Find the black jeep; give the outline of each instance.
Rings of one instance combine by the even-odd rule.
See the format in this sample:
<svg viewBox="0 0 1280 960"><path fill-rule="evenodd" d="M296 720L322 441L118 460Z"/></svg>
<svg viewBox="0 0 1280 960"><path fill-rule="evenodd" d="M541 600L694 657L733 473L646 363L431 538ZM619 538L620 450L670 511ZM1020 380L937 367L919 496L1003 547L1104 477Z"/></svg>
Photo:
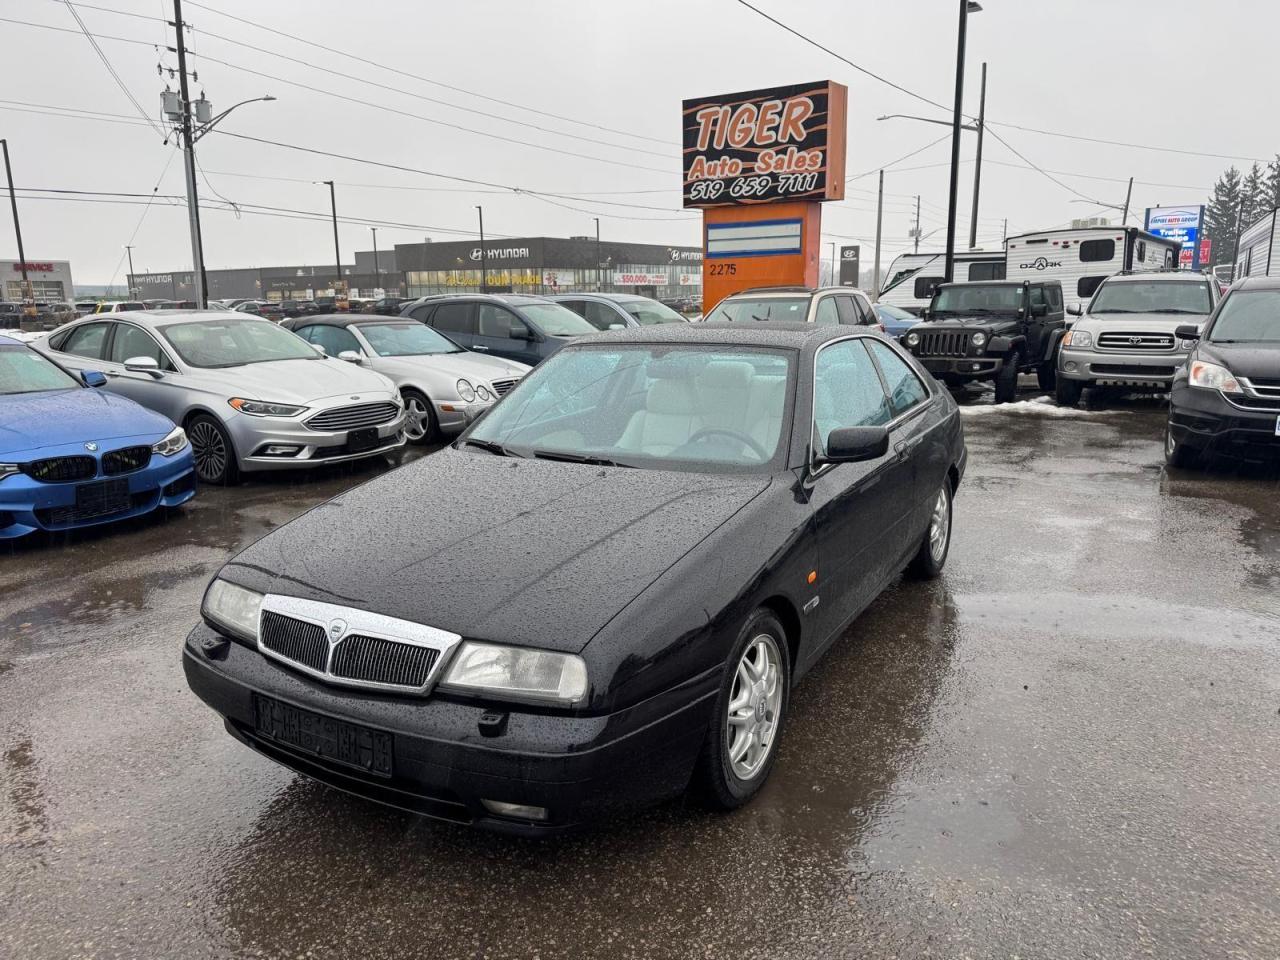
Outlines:
<svg viewBox="0 0 1280 960"><path fill-rule="evenodd" d="M939 284L935 289L930 305L921 315L923 321L910 329L901 341L934 376L954 388L971 381L994 381L996 403L1015 400L1018 374L1035 371L1041 390L1053 390L1058 352L1066 328L1062 290L1059 282L1004 281Z"/></svg>

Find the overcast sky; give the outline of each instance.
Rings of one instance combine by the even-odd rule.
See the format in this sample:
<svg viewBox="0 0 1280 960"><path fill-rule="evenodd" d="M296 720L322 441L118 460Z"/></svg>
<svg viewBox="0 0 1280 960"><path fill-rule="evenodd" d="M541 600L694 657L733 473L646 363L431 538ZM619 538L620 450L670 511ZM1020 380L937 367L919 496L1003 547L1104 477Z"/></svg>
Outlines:
<svg viewBox="0 0 1280 960"><path fill-rule="evenodd" d="M464 1L209 0L207 10L187 2L191 64L216 110L267 93L279 101L242 106L220 129L459 177L586 198L548 200L211 135L198 144L198 158L217 194L237 202L328 213L328 190L309 181L337 180L339 213L408 225L378 228L379 247L476 230L475 204L483 203L487 235L592 235L596 215L608 239L697 244L700 214L680 210L680 102L682 98L829 78L850 86L848 159L849 199L823 208L824 241L863 242L863 264L871 262L877 168L948 133L945 127L903 120L876 121L884 113L948 115L872 79L781 30L735 0L468 0ZM1086 136L1240 157L1267 158L1280 149L1274 105L1249 98L1270 88L1280 7L1264 3L1115 0L982 0L986 10L970 18L966 106L976 114L980 63L989 62L987 115L995 130L1028 159L1049 170L1119 179L1137 177L1132 207L1202 201L1228 160L1082 142L993 125L1003 122ZM18 111L15 101L138 117L61 0L0 0L0 16L76 31L60 33L6 22L0 135L9 139L16 186L128 193L183 194L182 159L148 126ZM946 0L752 0L757 6L870 70L944 104L953 98L956 2ZM19 198L28 259L70 259L77 283L124 282L123 247L132 240L137 271L191 268L185 207L120 205ZM979 244L999 248L1003 218L1012 232L1063 225L1072 218L1102 212L1034 170L1002 165L1023 163L990 135L985 142ZM203 215L206 266L213 268L332 262L329 224L208 210ZM151 118L159 119L159 62L175 67L175 56L144 44L172 44L170 0L89 0L136 17L78 8L91 33L143 42L98 41L109 62ZM916 193L923 197L924 247L942 246L950 142L944 139L886 173L885 258L907 249ZM1086 197L1119 204L1125 183L1058 175L1060 180ZM960 237L967 238L975 137L963 135ZM372 244L368 227L346 223L340 228L344 263ZM17 257L7 203L0 217L0 257ZM396 114L294 86L300 84L400 111ZM380 65L325 52L300 41L315 41ZM262 53L212 37L211 33L262 48ZM202 180L202 198L217 198Z"/></svg>

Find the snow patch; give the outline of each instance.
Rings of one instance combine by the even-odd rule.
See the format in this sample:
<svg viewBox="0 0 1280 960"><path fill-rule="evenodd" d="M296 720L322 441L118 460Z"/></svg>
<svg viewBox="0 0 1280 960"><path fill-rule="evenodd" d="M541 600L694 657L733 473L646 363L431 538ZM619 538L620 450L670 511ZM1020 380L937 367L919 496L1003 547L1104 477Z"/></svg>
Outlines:
<svg viewBox="0 0 1280 960"><path fill-rule="evenodd" d="M1046 395L1032 399L1003 404L987 403L959 406L960 414L967 416L976 416L994 414L1015 414L1068 418L1082 418L1111 415L1123 411L1113 410L1086 410L1059 406L1050 396Z"/></svg>

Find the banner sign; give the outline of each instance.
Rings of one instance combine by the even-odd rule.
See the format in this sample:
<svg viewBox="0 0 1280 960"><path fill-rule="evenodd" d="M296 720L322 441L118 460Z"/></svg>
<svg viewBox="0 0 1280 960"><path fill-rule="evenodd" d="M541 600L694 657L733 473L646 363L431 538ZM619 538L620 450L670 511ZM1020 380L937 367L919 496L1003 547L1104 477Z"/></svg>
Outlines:
<svg viewBox="0 0 1280 960"><path fill-rule="evenodd" d="M700 272L695 274L683 274L679 275L678 282L680 286L701 286L703 282L703 278Z"/></svg>
<svg viewBox="0 0 1280 960"><path fill-rule="evenodd" d="M612 284L616 286L666 286L669 280L666 273L633 273L615 272L612 276Z"/></svg>
<svg viewBox="0 0 1280 960"><path fill-rule="evenodd" d="M855 245L840 247L839 276L839 284L843 286L858 286L860 279L860 245Z"/></svg>
<svg viewBox="0 0 1280 960"><path fill-rule="evenodd" d="M1197 271L1207 260L1202 256L1198 240L1204 217L1204 205L1187 205L1182 206L1147 208L1145 216L1144 230L1161 237L1177 240L1182 246L1179 259L1180 265Z"/></svg>
<svg viewBox="0 0 1280 960"><path fill-rule="evenodd" d="M846 86L829 81L820 81L683 101L683 133L684 207L702 208L793 200L835 200L844 199Z"/></svg>
<svg viewBox="0 0 1280 960"><path fill-rule="evenodd" d="M792 255L800 253L802 220L796 219L754 220L740 223L706 224L706 255L708 259L735 259L741 257Z"/></svg>

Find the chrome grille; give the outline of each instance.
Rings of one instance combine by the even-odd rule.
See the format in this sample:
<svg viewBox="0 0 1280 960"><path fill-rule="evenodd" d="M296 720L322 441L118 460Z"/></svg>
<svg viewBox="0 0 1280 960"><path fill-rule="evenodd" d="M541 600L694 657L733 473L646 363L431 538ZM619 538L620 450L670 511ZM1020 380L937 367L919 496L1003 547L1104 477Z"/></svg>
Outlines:
<svg viewBox="0 0 1280 960"><path fill-rule="evenodd" d="M97 461L91 456L76 455L50 458L28 462L22 465L23 472L37 481L47 483L58 483L75 482L93 478L97 473Z"/></svg>
<svg viewBox="0 0 1280 960"><path fill-rule="evenodd" d="M1251 379L1239 377L1237 379L1244 391L1244 396L1237 394L1221 394L1231 404L1239 408L1257 411L1280 413L1280 380L1262 379Z"/></svg>
<svg viewBox="0 0 1280 960"><path fill-rule="evenodd" d="M343 639L334 650L330 671L335 677L363 682L419 688L424 686L439 655L439 650L363 635L350 635Z"/></svg>
<svg viewBox="0 0 1280 960"><path fill-rule="evenodd" d="M321 626L265 610L262 615L260 635L260 645L281 657L318 672L325 671L329 645L325 630Z"/></svg>
<svg viewBox="0 0 1280 960"><path fill-rule="evenodd" d="M361 404L325 410L304 422L310 429L322 431L337 431L358 429L385 424L394 420L398 414L400 409L397 404L388 401Z"/></svg>
<svg viewBox="0 0 1280 960"><path fill-rule="evenodd" d="M498 397L503 397L518 381L517 377L512 379L507 379L491 381L491 385L495 393Z"/></svg>
<svg viewBox="0 0 1280 960"><path fill-rule="evenodd" d="M102 458L102 468L104 474L109 476L131 472L142 469L148 466L153 452L151 446L135 446L105 453Z"/></svg>
<svg viewBox="0 0 1280 960"><path fill-rule="evenodd" d="M1144 332L1106 332L1099 335L1097 343L1099 349L1126 352L1169 352L1174 349L1175 339L1173 334Z"/></svg>
<svg viewBox="0 0 1280 960"><path fill-rule="evenodd" d="M919 356L967 356L970 335L969 331L928 331L921 333L921 338L915 353Z"/></svg>

